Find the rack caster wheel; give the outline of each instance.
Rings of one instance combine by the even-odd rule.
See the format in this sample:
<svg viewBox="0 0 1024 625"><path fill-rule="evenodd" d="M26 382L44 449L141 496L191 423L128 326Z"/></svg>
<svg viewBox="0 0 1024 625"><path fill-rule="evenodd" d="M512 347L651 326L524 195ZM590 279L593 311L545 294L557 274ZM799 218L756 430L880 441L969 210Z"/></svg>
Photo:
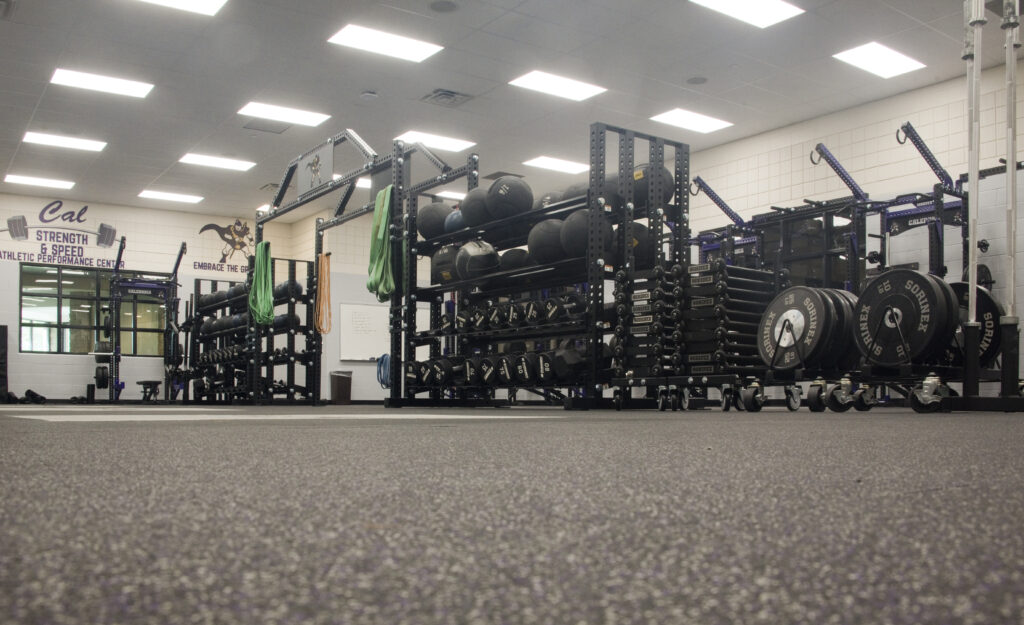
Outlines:
<svg viewBox="0 0 1024 625"><path fill-rule="evenodd" d="M669 400L668 391L663 390L659 392L657 402L657 407L659 411L665 411L669 406Z"/></svg>
<svg viewBox="0 0 1024 625"><path fill-rule="evenodd" d="M513 406L517 405L517 394L514 390L508 393L508 405Z"/></svg>
<svg viewBox="0 0 1024 625"><path fill-rule="evenodd" d="M941 408L941 398L937 395L933 395L927 399L922 398L923 387L919 385L913 388L909 395L909 402L914 411L918 413L933 413L938 412Z"/></svg>
<svg viewBox="0 0 1024 625"><path fill-rule="evenodd" d="M733 402L733 395L731 389L728 387L723 387L721 390L722 397L721 400L721 410L724 412L728 412L732 408Z"/></svg>
<svg viewBox="0 0 1024 625"><path fill-rule="evenodd" d="M670 395L671 405L671 410L676 411L680 410L681 403L680 394L679 390L673 390Z"/></svg>
<svg viewBox="0 0 1024 625"><path fill-rule="evenodd" d="M801 392L800 387L786 387L785 392L786 406L789 411L797 411L801 405Z"/></svg>
<svg viewBox="0 0 1024 625"><path fill-rule="evenodd" d="M746 411L753 412L759 412L762 407L764 398L758 387L748 387L740 390L739 395L739 403Z"/></svg>
<svg viewBox="0 0 1024 625"><path fill-rule="evenodd" d="M858 411L869 411L877 402L872 391L865 389L858 389L853 396L853 406Z"/></svg>
<svg viewBox="0 0 1024 625"><path fill-rule="evenodd" d="M826 408L826 404L823 396L824 392L824 386L816 384L810 387L807 396L807 403L808 407L811 412L824 412Z"/></svg>
<svg viewBox="0 0 1024 625"><path fill-rule="evenodd" d="M616 411L621 411L623 407L624 401L622 391L615 391L612 398L613 406Z"/></svg>
<svg viewBox="0 0 1024 625"><path fill-rule="evenodd" d="M690 394L690 390L688 388L684 388L677 391L678 407L679 410L685 411L689 409Z"/></svg>
<svg viewBox="0 0 1024 625"><path fill-rule="evenodd" d="M853 406L854 402L848 398L850 397L844 394L840 385L834 385L829 391L826 398L826 402L829 409L835 412L846 412Z"/></svg>

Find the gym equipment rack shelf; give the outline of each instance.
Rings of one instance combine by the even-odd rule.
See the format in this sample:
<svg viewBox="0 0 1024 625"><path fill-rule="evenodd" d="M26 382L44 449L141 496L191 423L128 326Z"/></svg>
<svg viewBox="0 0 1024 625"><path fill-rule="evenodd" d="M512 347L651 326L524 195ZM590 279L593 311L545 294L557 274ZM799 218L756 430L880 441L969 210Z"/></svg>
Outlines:
<svg viewBox="0 0 1024 625"><path fill-rule="evenodd" d="M390 391L386 406L495 405L494 393L497 388L508 390L511 404L518 390L536 391L546 397L562 397L565 408L584 409L609 405L602 394L611 372L602 363L611 326L605 311L605 282L614 275L606 266L613 250L605 249L603 222L607 215L618 227L618 249L623 250L621 262L625 267L633 267L633 221L646 216L650 224L650 244L661 260L667 256L673 262L689 262L688 197L689 151L687 144L596 122L590 126L590 178L586 196L573 197L513 216L422 241L417 239L417 193L404 194L405 209L393 213L392 231L403 235L392 238L393 256L402 258L402 275L392 301L391 316ZM417 262L445 245L464 243L481 237L499 250L525 245L532 226L545 219L564 217L578 209L593 208L589 215L586 252L582 257L498 272L479 278L417 288ZM443 386L407 382L403 362L416 362L416 347L429 346L431 360L450 356L457 359L482 355L496 356L511 355L514 350L498 351L498 345L531 340L539 344L569 337L579 339L582 364L577 362L571 379L480 386L447 383ZM446 296L455 299L458 307L500 298L519 299L523 293L577 291L585 298L574 319L556 323L486 330L440 332L440 320ZM636 141L647 141L649 172L660 172L665 162L666 145L674 151L673 205L663 200L664 184L659 174L650 176L647 202L633 202ZM609 135L618 141L618 193L623 205L620 211L605 207L601 194L604 187ZM430 307L430 329L420 332L416 326L416 307L426 302ZM468 188L475 188L477 180L474 170ZM665 234L663 225L669 225L670 234Z"/></svg>

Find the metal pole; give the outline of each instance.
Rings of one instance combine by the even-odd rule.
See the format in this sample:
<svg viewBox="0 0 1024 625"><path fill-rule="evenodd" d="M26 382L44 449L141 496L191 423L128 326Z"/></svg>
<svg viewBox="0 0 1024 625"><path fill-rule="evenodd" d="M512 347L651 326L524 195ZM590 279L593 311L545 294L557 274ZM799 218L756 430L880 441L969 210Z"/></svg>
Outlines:
<svg viewBox="0 0 1024 625"><path fill-rule="evenodd" d="M976 58L976 51L982 49L982 29L986 22L983 0L965 0L965 13L967 17L967 35L965 43L964 57L967 61L969 125L968 132L969 145L968 152L968 211L969 215L968 276L969 293L968 308L968 322L977 323L977 297L976 293L977 277L977 228L979 201L980 137L980 98L981 78L980 73L981 65Z"/></svg>
<svg viewBox="0 0 1024 625"><path fill-rule="evenodd" d="M1016 91L1017 73L1016 48L1020 45L1017 41L1018 25L1017 0L1004 0L1003 20L1001 26L1005 33L1006 126L1006 165L1007 169L1006 196L1007 257L1006 278L1008 296L1006 307L1006 316L1015 318L1015 269L1017 212L1016 155Z"/></svg>

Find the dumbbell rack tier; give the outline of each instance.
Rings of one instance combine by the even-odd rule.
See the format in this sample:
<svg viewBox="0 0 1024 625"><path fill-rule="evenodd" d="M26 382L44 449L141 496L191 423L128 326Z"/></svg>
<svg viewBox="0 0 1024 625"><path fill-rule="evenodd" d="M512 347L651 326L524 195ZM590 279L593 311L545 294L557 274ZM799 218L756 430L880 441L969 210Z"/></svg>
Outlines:
<svg viewBox="0 0 1024 625"><path fill-rule="evenodd" d="M618 248L624 250L622 264L630 268L634 262L632 246L634 219L646 217L650 221L651 247L673 262L689 262L688 197L689 147L685 144L597 122L590 127L590 181L587 195L566 199L525 213L421 241L416 240L416 204L408 206L402 222L396 219L395 229L405 236L393 242L395 255L404 254L401 295L393 300L392 314L391 393L387 406L420 405L493 404L495 386L430 386L407 383L402 362L415 362L417 346L430 345L430 358L440 358L443 345L456 347L446 355L458 359L476 355L500 355L497 345L533 341L539 344L570 338L585 356L582 373L570 380L563 379L545 383L504 384L497 387L508 389L512 398L516 390L525 389L564 397L565 408L580 409L609 405L601 396L610 374L600 363L614 316L605 314L605 282L614 276L609 263L613 251L605 248L602 219L608 216L618 227ZM587 248L585 256L499 272L480 278L416 288L416 268L419 257L428 257L443 246L483 238L500 251L525 245L531 228L544 219L565 217L576 210L592 207L587 228ZM584 299L580 310L569 320L534 326L458 332L439 330L444 299L453 298L460 306L498 299L515 299L526 293L575 289ZM649 171L659 171L665 163L666 145L674 151L674 189L675 205L663 201L664 184L660 175L650 176L647 199L634 209L634 153L637 140L647 141ZM618 142L618 194L625 206L619 211L607 212L600 196L604 184L609 136ZM421 302L430 302L430 329L416 328L415 307ZM670 225L670 234L663 233L663 225Z"/></svg>

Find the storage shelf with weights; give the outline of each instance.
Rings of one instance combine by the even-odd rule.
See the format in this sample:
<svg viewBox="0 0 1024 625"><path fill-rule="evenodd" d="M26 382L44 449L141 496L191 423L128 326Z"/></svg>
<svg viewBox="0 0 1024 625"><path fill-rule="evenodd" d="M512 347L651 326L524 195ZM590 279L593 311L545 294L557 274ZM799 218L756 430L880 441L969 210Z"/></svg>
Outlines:
<svg viewBox="0 0 1024 625"><path fill-rule="evenodd" d="M248 287L245 281L196 279L190 307L192 311L187 366L189 383L185 385L183 396L185 402L214 402L251 401L249 380L255 376L254 347L248 309Z"/></svg>
<svg viewBox="0 0 1024 625"><path fill-rule="evenodd" d="M418 212L416 204L407 205L395 251L404 252L400 336L391 353L393 383L388 405L498 404L497 389L506 390L511 403L519 390L533 391L548 401L559 400L568 408L584 409L604 405L603 390L611 375L610 336L615 322L614 303L604 301L606 285L620 269L639 261L648 266L665 257L673 261L687 257L688 223L687 185L689 150L684 144L596 122L590 129L590 180L560 193L536 194L519 178L499 178L488 188L472 190L462 202L459 216ZM416 267L420 257L431 257L431 286L417 286ZM430 305L430 327L416 328L416 305ZM634 157L637 141L648 144L647 165L636 165ZM672 170L664 167L666 145L673 154ZM618 143L617 157L606 149L610 138ZM429 346L429 358L417 358L417 348ZM416 226L420 219L427 222L426 232Z"/></svg>

